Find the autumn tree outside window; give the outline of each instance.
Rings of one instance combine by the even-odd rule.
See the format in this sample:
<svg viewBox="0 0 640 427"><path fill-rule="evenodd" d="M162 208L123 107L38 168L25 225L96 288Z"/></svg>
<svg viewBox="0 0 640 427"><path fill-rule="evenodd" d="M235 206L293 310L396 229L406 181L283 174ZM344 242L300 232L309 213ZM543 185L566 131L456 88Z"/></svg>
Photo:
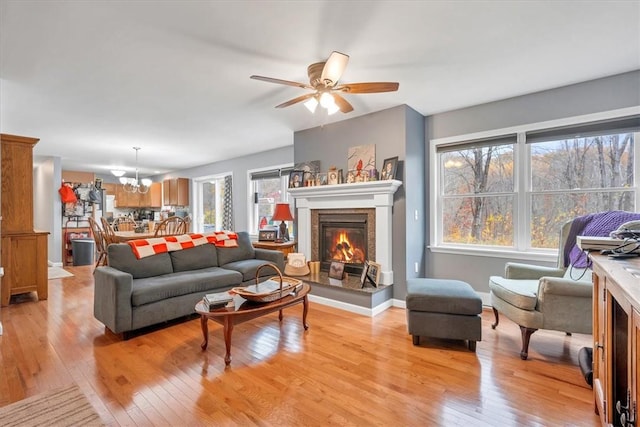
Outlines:
<svg viewBox="0 0 640 427"><path fill-rule="evenodd" d="M469 140L438 145L435 150L437 158L436 237L436 245L524 250L551 249L557 248L558 230L565 221L588 213L611 210L637 211L638 202L638 173L636 140L640 134L640 115L550 129L535 129L476 140Z"/></svg>

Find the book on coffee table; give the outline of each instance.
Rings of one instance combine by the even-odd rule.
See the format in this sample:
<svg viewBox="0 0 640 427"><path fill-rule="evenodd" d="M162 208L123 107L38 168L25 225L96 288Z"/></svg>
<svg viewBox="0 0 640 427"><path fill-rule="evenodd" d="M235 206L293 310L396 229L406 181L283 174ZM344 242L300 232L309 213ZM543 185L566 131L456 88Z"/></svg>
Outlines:
<svg viewBox="0 0 640 427"><path fill-rule="evenodd" d="M234 299L228 292L219 292L217 293L206 294L203 298L204 304L208 306L209 310L224 307L228 303Z"/></svg>

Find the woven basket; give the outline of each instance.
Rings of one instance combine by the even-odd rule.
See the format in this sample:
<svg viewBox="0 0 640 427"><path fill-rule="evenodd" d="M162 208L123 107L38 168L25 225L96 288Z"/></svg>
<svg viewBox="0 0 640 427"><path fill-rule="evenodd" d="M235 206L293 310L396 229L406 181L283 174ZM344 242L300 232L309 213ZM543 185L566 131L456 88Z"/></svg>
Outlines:
<svg viewBox="0 0 640 427"><path fill-rule="evenodd" d="M273 276L269 278L280 282L280 288L274 291L270 292L261 293L247 292L244 287L237 287L230 290L234 293L249 301L266 303L278 300L285 297L303 281L292 277L282 276L282 274L278 267L272 264L263 264L256 271L256 287L259 291L259 271L264 267L270 267L277 272L278 276Z"/></svg>

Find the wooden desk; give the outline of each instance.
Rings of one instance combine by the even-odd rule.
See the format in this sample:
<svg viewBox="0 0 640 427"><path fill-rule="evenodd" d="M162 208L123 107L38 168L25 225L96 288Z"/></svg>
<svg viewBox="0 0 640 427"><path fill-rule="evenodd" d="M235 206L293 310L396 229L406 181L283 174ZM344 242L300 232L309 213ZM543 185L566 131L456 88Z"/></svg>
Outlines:
<svg viewBox="0 0 640 427"><path fill-rule="evenodd" d="M623 413L627 421L637 419L637 409L640 400L640 258L614 259L601 255L592 255L593 267L593 337L594 341L593 354L593 387L596 409L603 425L622 425L618 421ZM630 421L628 425L637 425Z"/></svg>
<svg viewBox="0 0 640 427"><path fill-rule="evenodd" d="M295 252L295 248L297 243L294 241L283 242L263 241L255 241L251 243L255 248L275 250L281 251L284 255L285 260L288 254Z"/></svg>

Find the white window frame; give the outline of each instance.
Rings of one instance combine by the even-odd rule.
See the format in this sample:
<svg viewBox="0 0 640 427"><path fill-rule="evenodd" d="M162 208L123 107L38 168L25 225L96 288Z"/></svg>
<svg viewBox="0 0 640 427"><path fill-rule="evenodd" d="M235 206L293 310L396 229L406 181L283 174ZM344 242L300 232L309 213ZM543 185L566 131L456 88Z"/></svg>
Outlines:
<svg viewBox="0 0 640 427"><path fill-rule="evenodd" d="M609 111L492 130L431 140L429 147L430 185L430 225L429 248L432 252L453 254L553 262L557 256L557 250L530 249L530 237L527 232L529 228L523 225L530 223L530 210L531 190L527 184L531 182L530 161L530 149L525 142L526 133L551 128L576 125L640 114L640 106ZM439 225L441 221L441 211L440 185L442 178L437 150L439 146L466 142L472 140L495 138L512 133L517 134L517 143L514 151L515 177L514 188L517 192L514 202L514 246L505 248L492 246L466 245L443 243L442 230ZM640 206L640 133L636 133L634 148L635 207Z"/></svg>
<svg viewBox="0 0 640 427"><path fill-rule="evenodd" d="M255 173L278 169L292 168L294 163L284 163L286 164L275 165L247 170L247 223L246 230L248 230L249 234L252 239L257 239L258 233L258 229L252 224L257 224L255 216L254 191L254 184L251 175ZM282 201L285 202L290 203L290 197L287 190L288 186L288 177L281 176L282 194L283 194Z"/></svg>
<svg viewBox="0 0 640 427"><path fill-rule="evenodd" d="M203 204L204 206L203 193L203 184L216 180L216 229L220 226L222 219L222 202L219 198L219 187L222 182L223 186L225 176L231 176L233 180L233 172L226 172L222 173L193 178L194 186L193 201L194 199L193 212L193 231L201 234L204 230Z"/></svg>

